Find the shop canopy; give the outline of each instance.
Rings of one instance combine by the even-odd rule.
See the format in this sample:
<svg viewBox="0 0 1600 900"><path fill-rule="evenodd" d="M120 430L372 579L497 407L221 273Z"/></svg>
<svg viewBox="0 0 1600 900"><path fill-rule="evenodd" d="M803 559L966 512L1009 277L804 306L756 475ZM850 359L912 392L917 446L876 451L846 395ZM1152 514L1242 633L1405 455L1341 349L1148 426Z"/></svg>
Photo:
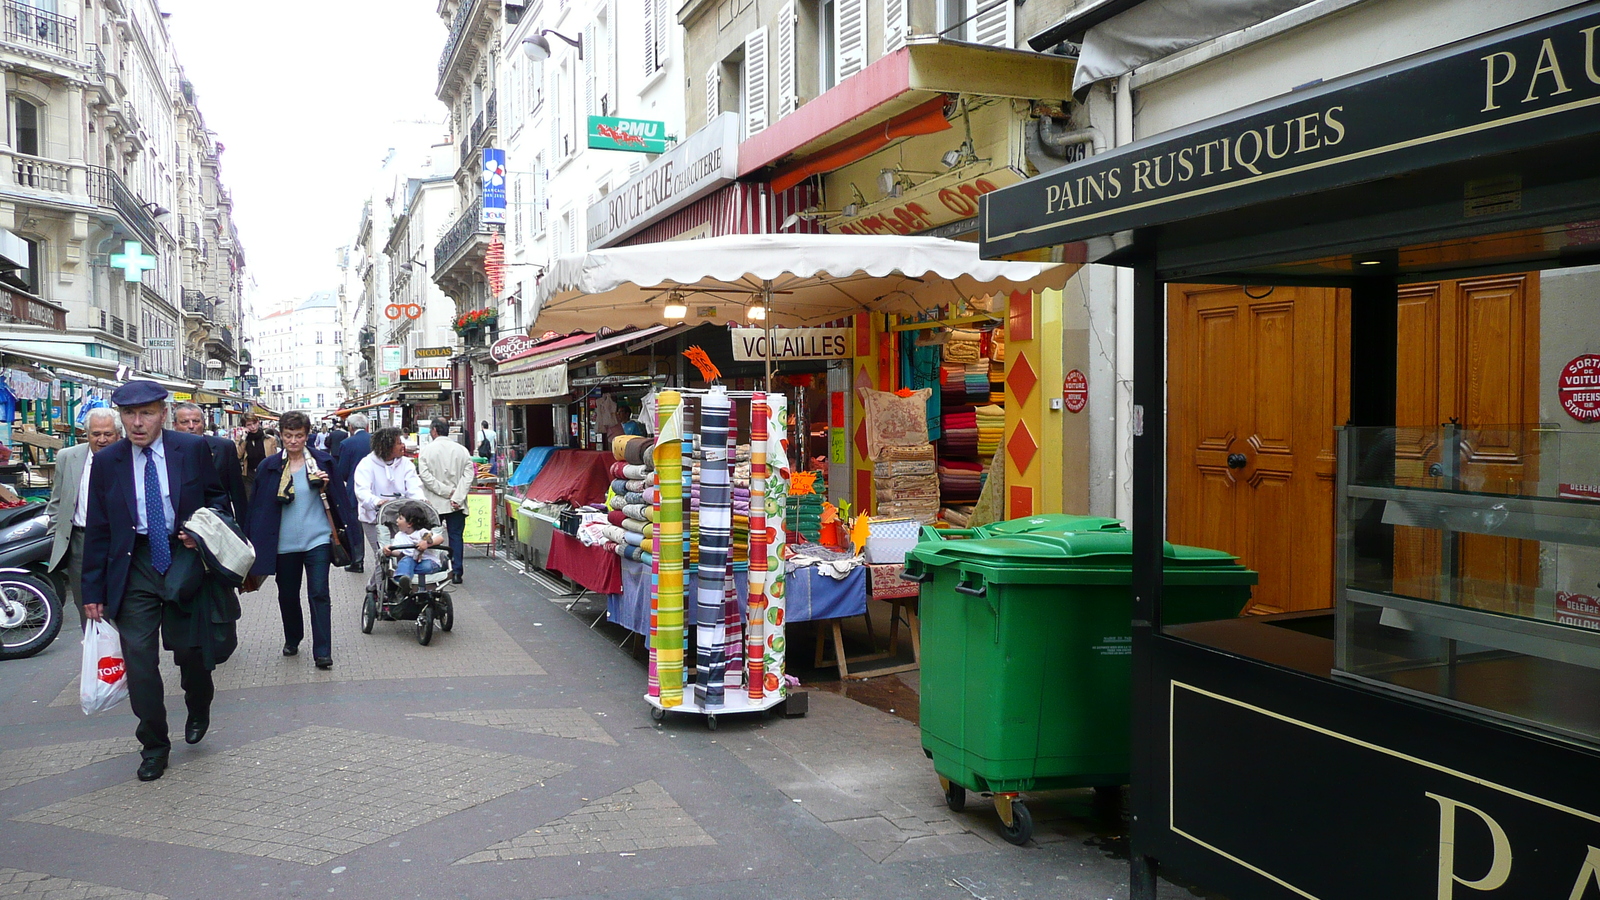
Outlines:
<svg viewBox="0 0 1600 900"><path fill-rule="evenodd" d="M192 392L195 388L191 383L148 373L139 373L121 366L117 360L80 356L43 350L24 342L0 342L0 360L7 365L36 365L48 367L62 380L81 380L104 385L117 386L130 379L142 379L154 381L170 391Z"/></svg>
<svg viewBox="0 0 1600 900"><path fill-rule="evenodd" d="M1079 267L1074 265L982 260L976 244L926 236L786 235L739 235L611 248L557 258L538 286L535 327L556 330L660 324L668 300L680 300L690 308L688 319L723 321L746 318L746 310L770 297L769 325L816 325L862 312L913 313L977 296L1020 290L1059 289Z"/></svg>

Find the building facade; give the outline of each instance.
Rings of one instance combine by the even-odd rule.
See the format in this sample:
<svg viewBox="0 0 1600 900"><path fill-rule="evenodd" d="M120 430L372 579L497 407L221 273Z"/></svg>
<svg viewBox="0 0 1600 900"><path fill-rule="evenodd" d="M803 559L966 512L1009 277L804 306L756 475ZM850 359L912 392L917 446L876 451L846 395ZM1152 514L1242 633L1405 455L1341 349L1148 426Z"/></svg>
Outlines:
<svg viewBox="0 0 1600 900"><path fill-rule="evenodd" d="M10 339L42 340L55 352L114 360L123 365L183 381L231 378L240 375L238 335L244 257L231 221L231 202L216 170L220 146L203 125L193 90L178 66L161 11L153 0L35 3L6 0L0 51L5 80L7 120L3 149L7 162L0 174L1 286L12 298L6 330Z"/></svg>
<svg viewBox="0 0 1600 900"><path fill-rule="evenodd" d="M337 291L316 292L304 301L281 304L256 320L252 344L260 386L260 401L276 411L297 410L306 412L315 420L338 410L344 398L344 388L339 377L339 362L343 357L346 332L340 320Z"/></svg>

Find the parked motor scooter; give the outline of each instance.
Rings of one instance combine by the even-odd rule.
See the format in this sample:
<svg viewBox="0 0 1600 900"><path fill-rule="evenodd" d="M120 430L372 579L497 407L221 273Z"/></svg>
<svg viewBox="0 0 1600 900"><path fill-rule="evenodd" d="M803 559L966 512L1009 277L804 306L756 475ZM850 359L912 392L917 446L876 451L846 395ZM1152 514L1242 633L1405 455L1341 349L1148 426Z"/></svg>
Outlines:
<svg viewBox="0 0 1600 900"><path fill-rule="evenodd" d="M63 600L67 587L64 572L51 573L47 571L53 543L49 530L50 520L42 503L30 503L19 507L0 510L0 660L24 658L38 653L53 642L61 630L63 618Z"/></svg>

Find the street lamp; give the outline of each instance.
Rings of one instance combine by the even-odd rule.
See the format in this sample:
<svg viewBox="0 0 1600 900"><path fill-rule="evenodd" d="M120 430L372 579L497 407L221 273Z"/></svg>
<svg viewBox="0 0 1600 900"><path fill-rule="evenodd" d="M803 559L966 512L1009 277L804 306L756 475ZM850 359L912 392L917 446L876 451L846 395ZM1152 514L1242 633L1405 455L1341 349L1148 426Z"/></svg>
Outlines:
<svg viewBox="0 0 1600 900"><path fill-rule="evenodd" d="M522 41L523 52L530 59L534 61L542 61L547 60L552 56L552 51L546 35L553 36L576 48L580 60L584 59L582 35L575 39L564 35L551 29L541 29Z"/></svg>

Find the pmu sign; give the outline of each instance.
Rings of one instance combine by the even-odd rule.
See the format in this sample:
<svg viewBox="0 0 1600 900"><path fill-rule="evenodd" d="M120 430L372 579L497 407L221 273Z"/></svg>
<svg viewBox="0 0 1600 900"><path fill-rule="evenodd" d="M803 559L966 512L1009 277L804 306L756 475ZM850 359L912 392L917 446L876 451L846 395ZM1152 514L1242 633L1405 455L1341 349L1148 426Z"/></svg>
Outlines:
<svg viewBox="0 0 1600 900"><path fill-rule="evenodd" d="M603 116L588 116L587 146L592 149L603 149L650 153L664 153L672 137L667 135L664 122L657 121Z"/></svg>

